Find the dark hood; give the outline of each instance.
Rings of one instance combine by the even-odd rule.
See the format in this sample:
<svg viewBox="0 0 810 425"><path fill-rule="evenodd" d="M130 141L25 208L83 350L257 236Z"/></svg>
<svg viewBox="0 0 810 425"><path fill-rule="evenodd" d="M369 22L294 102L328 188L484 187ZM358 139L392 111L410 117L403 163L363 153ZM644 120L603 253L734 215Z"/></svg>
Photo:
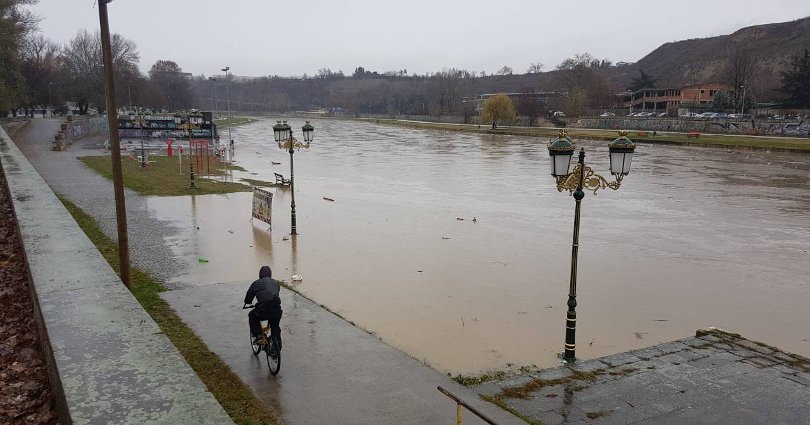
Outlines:
<svg viewBox="0 0 810 425"><path fill-rule="evenodd" d="M269 277L272 278L272 272L270 267L268 266L262 266L260 269L259 274L259 278Z"/></svg>

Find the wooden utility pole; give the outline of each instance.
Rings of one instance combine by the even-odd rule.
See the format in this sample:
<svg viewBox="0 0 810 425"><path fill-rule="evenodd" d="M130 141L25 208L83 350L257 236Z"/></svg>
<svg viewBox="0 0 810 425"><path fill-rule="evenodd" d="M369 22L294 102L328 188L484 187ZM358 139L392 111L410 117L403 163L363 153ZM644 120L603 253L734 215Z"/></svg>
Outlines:
<svg viewBox="0 0 810 425"><path fill-rule="evenodd" d="M112 160L114 193L115 199L117 226L120 269L120 276L126 287L130 289L130 265L128 247L128 238L125 201L123 189L122 172L118 126L117 105L115 97L115 89L107 8L107 4L113 0L99 0L98 4L99 8L100 27L102 47L107 108L108 121Z"/></svg>

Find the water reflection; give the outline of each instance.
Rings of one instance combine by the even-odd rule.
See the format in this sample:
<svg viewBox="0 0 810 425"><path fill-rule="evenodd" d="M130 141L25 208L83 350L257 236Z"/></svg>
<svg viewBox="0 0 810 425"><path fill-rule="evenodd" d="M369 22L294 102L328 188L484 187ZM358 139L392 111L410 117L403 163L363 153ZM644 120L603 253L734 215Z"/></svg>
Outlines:
<svg viewBox="0 0 810 425"><path fill-rule="evenodd" d="M296 156L296 196L299 237L289 237L289 189L274 189L272 231L262 223L250 223L250 193L182 198L149 198L150 207L158 218L175 222L181 233L167 242L183 262L173 285L196 285L254 279L259 265L270 264L276 276L289 281L294 273L304 276L297 289L394 345L444 371L470 373L512 364L554 365L563 342L574 202L567 193L558 193L549 172L544 139L501 137L383 127L368 123L318 120L312 148ZM618 192L604 191L583 201L578 287L578 356L594 357L683 337L701 327L717 325L801 354L810 355L810 318L805 312L810 300L810 288L805 283L810 275L810 188L805 177L810 171L810 156L643 144L637 150L632 172ZM271 142L273 121L267 120L234 129L239 165L256 174L234 172L234 178L249 177L273 182L273 172L290 175L286 154ZM590 165L599 173L608 173L607 143L584 141Z"/></svg>

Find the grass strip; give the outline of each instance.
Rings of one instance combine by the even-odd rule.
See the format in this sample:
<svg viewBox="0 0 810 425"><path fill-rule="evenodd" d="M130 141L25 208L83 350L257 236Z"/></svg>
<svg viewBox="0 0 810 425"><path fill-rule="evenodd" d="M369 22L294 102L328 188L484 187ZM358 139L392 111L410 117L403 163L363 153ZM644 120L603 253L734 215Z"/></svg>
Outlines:
<svg viewBox="0 0 810 425"><path fill-rule="evenodd" d="M251 186L262 187L279 187L282 185L271 182L256 179L248 178L240 178L239 180L251 185Z"/></svg>
<svg viewBox="0 0 810 425"><path fill-rule="evenodd" d="M251 191L250 187L244 184L218 181L217 178L224 173L226 166L215 157L210 158L211 179L198 175L195 165L195 184L198 189L189 189L190 183L188 157L184 156L181 168L177 157L152 156L148 167L144 168L137 160L122 157L123 186L143 195L176 196L195 194L216 194ZM87 167L112 180L112 156L90 156L79 158ZM232 165L227 165L227 171L246 171L243 167Z"/></svg>
<svg viewBox="0 0 810 425"><path fill-rule="evenodd" d="M258 119L243 117L234 117L232 118L227 118L214 120L214 123L217 125L219 134L226 129L229 124L232 127L253 123L258 121Z"/></svg>
<svg viewBox="0 0 810 425"><path fill-rule="evenodd" d="M134 266L131 271L131 292L183 356L217 400L236 424L279 424L278 414L275 410L258 399L251 390L217 355L210 351L203 341L191 330L158 294L166 290L163 284ZM120 270L117 245L104 234L96 222L82 210L64 197L59 198L85 233L117 274Z"/></svg>
<svg viewBox="0 0 810 425"><path fill-rule="evenodd" d="M669 144L767 149L810 152L810 139L804 138L776 137L754 137L743 135L724 135L703 133L697 138L688 138L686 133L658 132L656 136L652 136L653 131L626 129L622 129L629 132L628 137L635 142L641 142ZM396 125L404 127L500 135L510 135L552 138L556 136L559 129L551 128L523 127L504 127L493 131L488 125L439 123L407 121L388 119L363 119L380 124ZM618 137L618 130L567 128L567 134L571 137L577 139L607 140L611 141Z"/></svg>

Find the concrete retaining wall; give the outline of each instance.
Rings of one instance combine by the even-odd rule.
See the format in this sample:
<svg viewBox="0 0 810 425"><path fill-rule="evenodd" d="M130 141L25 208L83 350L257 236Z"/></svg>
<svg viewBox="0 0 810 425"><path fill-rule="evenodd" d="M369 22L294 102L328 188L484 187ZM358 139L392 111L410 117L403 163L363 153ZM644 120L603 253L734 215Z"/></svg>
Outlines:
<svg viewBox="0 0 810 425"><path fill-rule="evenodd" d="M749 119L745 120L733 119L690 119L656 118L652 119L619 117L609 118L580 118L569 124L570 127L579 128L597 128L612 129L616 128L625 129L656 131L688 132L695 131L706 133L735 134L746 134L750 131L756 131L752 134L769 135L798 136L810 136L810 124L806 121L796 121Z"/></svg>
<svg viewBox="0 0 810 425"><path fill-rule="evenodd" d="M106 117L102 116L92 116L94 117L82 116L76 118L73 116L68 116L65 121L61 124L61 129L54 139L53 144L53 150L61 151L71 144L88 136L108 131L108 123Z"/></svg>
<svg viewBox="0 0 810 425"><path fill-rule="evenodd" d="M0 163L7 179L27 261L35 308L54 393L58 401L62 423L161 423L226 424L232 421L165 335L127 289L48 186L3 130L0 128Z"/></svg>

